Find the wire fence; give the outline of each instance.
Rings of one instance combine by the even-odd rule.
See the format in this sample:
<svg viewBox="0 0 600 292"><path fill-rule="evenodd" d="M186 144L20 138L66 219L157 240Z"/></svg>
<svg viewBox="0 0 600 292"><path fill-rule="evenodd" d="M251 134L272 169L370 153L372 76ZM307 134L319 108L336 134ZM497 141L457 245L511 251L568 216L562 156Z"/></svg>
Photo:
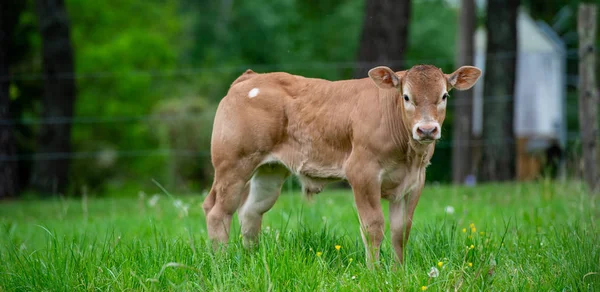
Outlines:
<svg viewBox="0 0 600 292"><path fill-rule="evenodd" d="M213 68L187 68L168 70L147 70L123 72L58 73L52 78L81 79L96 79L119 78L126 76L140 76L163 77L190 76L211 72L242 72L249 68L259 72L266 72L276 70L290 70L313 69L325 70L338 69L353 69L373 66L373 63L342 62L314 62L312 63L293 63L273 65L257 65L232 66ZM29 126L69 124L75 126L85 126L122 127L127 124L135 124L153 122L164 122L180 120L197 119L196 115L152 115L108 116L86 116L8 119L0 119L0 126L7 126L24 125ZM211 155L207 148L194 151L187 149L171 149L159 148L157 149L126 149L91 151L79 151L67 152L19 154L8 156L4 155L0 156L0 162L34 160L94 159L110 155L116 158L132 158L156 156L199 157L207 157ZM517 143L513 138L494 141L485 141L480 139L463 141L440 140L435 146L439 148L452 148L455 143L467 144L479 147L489 147L500 144L504 145ZM438 64L447 64L455 62L446 58L433 58L426 60L410 60L385 62L388 66L423 63ZM7 76L0 76L0 80L41 80L45 78L42 73L26 73ZM513 95L504 95L500 96L484 96L485 103L500 103L513 102ZM486 54L486 58L504 59L515 56L516 52L499 52L491 54ZM472 105L472 101L464 101L449 99L449 111L455 106L466 105ZM574 60L578 58L578 50L567 50L564 56L565 60ZM566 85L577 85L577 75L566 75ZM567 138L568 142L578 141L578 133L570 132Z"/></svg>

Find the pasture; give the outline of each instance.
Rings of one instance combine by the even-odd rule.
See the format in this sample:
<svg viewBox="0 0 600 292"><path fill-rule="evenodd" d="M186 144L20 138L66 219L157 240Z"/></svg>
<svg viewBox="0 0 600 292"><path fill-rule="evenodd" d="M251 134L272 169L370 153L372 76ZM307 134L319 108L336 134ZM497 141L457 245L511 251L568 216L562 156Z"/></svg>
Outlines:
<svg viewBox="0 0 600 292"><path fill-rule="evenodd" d="M502 184L465 187L427 185L417 207L404 267L395 267L388 229L382 247L382 260L376 270L366 268L357 215L350 191L329 189L308 202L298 193L284 192L272 210L265 215L260 244L257 249L248 251L242 248L237 217L232 228L231 243L225 253L215 255L208 244L201 204L204 197L149 193L131 197L5 201L0 207L0 291L150 290L287 291L470 291L600 291L600 232L597 199L590 198L578 184L540 181L528 184ZM383 208L387 217L387 202Z"/></svg>

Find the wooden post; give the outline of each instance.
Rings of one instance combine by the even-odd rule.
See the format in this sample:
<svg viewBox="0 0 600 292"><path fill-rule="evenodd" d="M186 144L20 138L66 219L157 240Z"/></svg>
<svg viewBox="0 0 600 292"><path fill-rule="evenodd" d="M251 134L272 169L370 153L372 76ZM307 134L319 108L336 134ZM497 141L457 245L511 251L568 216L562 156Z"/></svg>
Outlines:
<svg viewBox="0 0 600 292"><path fill-rule="evenodd" d="M595 64L596 54L595 43L597 28L596 20L597 18L597 5L589 3L583 3L579 4L578 19L579 51L579 81L578 88L579 94L578 98L579 108L579 126L583 157L583 176L590 189L593 193L597 193L599 185L597 148L598 142L598 104L599 98L595 77Z"/></svg>

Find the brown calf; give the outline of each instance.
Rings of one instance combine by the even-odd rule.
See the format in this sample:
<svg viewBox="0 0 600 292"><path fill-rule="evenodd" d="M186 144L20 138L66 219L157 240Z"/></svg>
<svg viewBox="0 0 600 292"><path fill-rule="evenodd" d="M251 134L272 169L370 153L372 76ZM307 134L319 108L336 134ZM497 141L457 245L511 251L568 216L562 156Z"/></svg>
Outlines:
<svg viewBox="0 0 600 292"><path fill-rule="evenodd" d="M388 199L392 242L399 262L403 262L403 249L408 239L412 223L412 217L425 181L425 170L433 154L436 140L440 138L442 124L445 117L448 92L451 88L466 90L474 85L482 72L476 67L463 66L450 75L433 66L417 65L408 70L395 73L387 67L376 67L369 71L369 78L333 82L282 73L259 74L249 70L234 81L228 93L219 104L214 123L211 152L215 175L213 186L203 205L207 220L209 238L215 243L227 243L232 215L237 209L245 244L255 242L260 229L263 214L273 206L279 195L282 184L290 174L296 175L302 183L305 194L310 195L320 192L327 183L337 180L347 180L352 187L361 224L361 232L367 253L367 264L379 261L379 249L384 233L384 218L380 202L382 198Z"/></svg>

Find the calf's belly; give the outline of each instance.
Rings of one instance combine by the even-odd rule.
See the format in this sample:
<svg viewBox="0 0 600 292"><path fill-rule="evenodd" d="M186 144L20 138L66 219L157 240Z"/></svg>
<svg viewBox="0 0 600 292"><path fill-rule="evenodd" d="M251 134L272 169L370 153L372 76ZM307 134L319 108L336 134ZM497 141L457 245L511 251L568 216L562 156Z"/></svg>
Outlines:
<svg viewBox="0 0 600 292"><path fill-rule="evenodd" d="M344 169L343 171L344 159L333 160L331 155L328 160L318 155L310 155L311 153L300 151L294 151L288 148L287 151L276 151L268 155L261 164L278 163L283 165L294 175L298 178L302 186L304 193L309 196L321 192L327 184L345 179Z"/></svg>

